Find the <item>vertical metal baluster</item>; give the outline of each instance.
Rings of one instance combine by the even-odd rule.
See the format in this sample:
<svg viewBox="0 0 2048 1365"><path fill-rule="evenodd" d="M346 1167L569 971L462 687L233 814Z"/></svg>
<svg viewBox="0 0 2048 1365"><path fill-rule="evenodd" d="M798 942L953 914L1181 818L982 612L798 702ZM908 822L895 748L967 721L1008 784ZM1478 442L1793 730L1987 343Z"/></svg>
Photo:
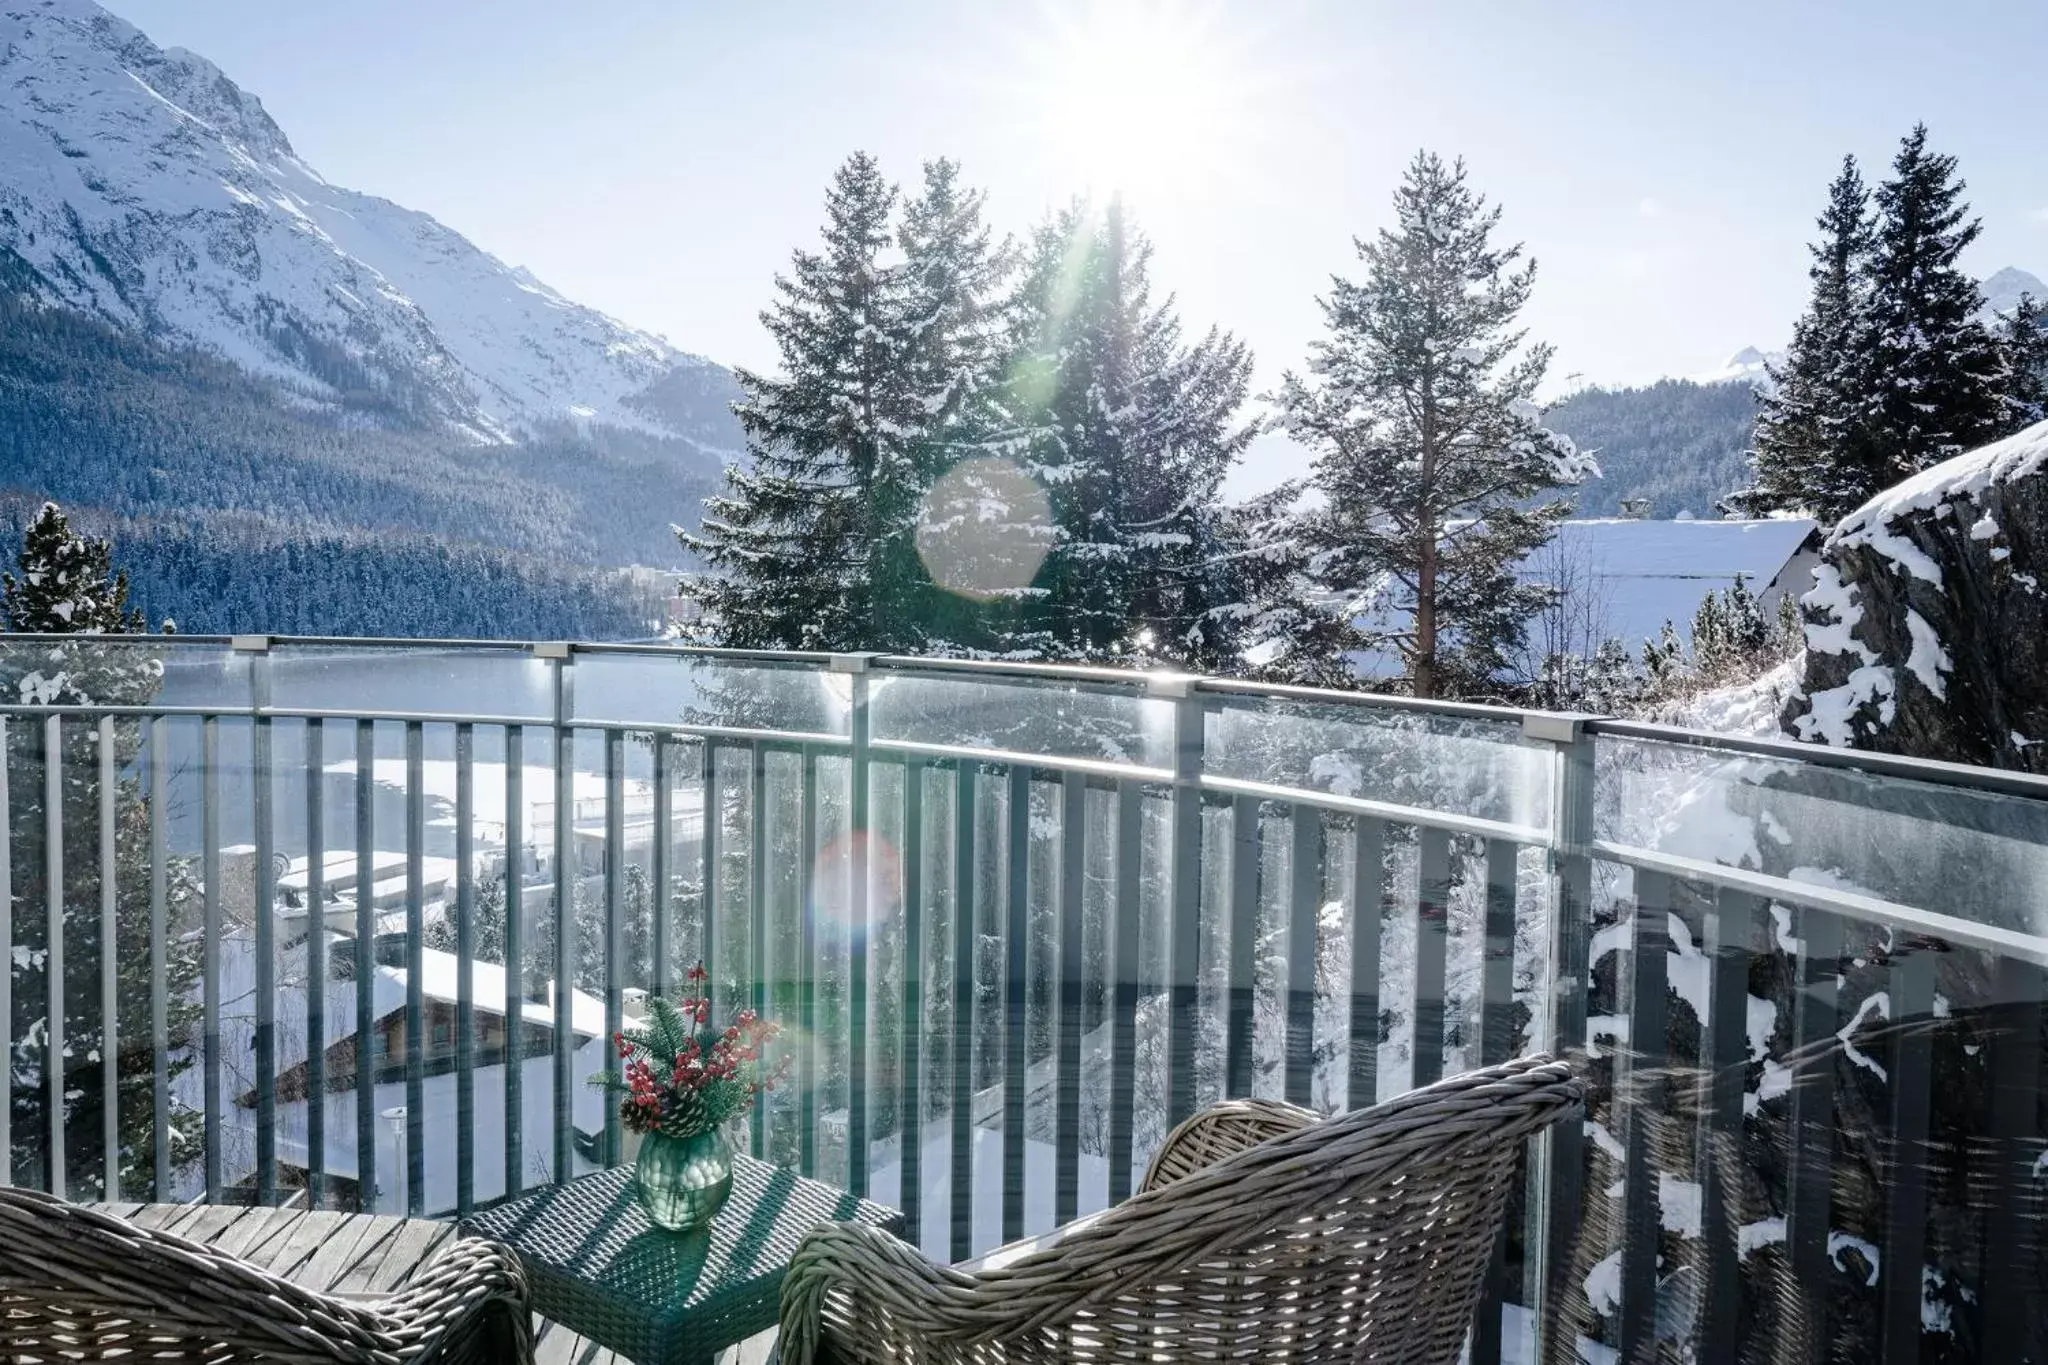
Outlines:
<svg viewBox="0 0 2048 1365"><path fill-rule="evenodd" d="M1702 1021L1703 1064L1709 1069L1704 1079L1698 1169L1702 1189L1700 1250L1704 1283L1698 1347L1700 1360L1735 1360L1738 1348L1742 1292L1735 1230L1742 1222L1739 1202L1743 1187L1744 1095L1749 1057L1747 1026L1751 928L1762 912L1762 901L1751 895L1721 888L1706 922L1702 945L1709 964L1708 1018ZM1917 1361L1920 1285L1917 1260L1912 1276L1914 1350Z"/></svg>
<svg viewBox="0 0 2048 1365"><path fill-rule="evenodd" d="M1292 1103L1307 1105L1312 1101L1317 921L1323 895L1323 820L1315 808L1296 804L1291 813L1290 916L1288 947L1288 997L1284 1096Z"/></svg>
<svg viewBox="0 0 2048 1365"><path fill-rule="evenodd" d="M1440 1079L1443 1075L1450 873L1450 838L1444 830L1423 827L1419 832L1413 1032L1412 1084L1419 1087Z"/></svg>
<svg viewBox="0 0 2048 1365"><path fill-rule="evenodd" d="M604 1067L616 1072L621 1062L615 1040L623 1025L624 847L624 732L616 729L605 730L605 848L603 865L605 921L604 966ZM619 1165L623 1159L619 1096L612 1091L604 1094L603 1163L607 1166Z"/></svg>
<svg viewBox="0 0 2048 1365"><path fill-rule="evenodd" d="M552 731L554 744L553 898L554 963L552 1045L553 1181L563 1184L575 1177L573 1109L574 1058L575 930L578 858L575 840L575 731L570 723L573 713L571 653L564 647L553 656L554 710Z"/></svg>
<svg viewBox="0 0 2048 1365"><path fill-rule="evenodd" d="M771 964L768 904L768 862L770 857L767 749L758 741L750 743L751 795L749 864L749 956L754 976L746 995L749 1006L764 1018L767 1014ZM766 1104L755 1104L750 1115L750 1151L758 1159L766 1155L767 1119Z"/></svg>
<svg viewBox="0 0 2048 1365"><path fill-rule="evenodd" d="M1789 1122L1787 1197L1787 1239L1793 1289L1785 1304L1794 1310L1785 1339L1798 1358L1820 1363L1827 1358L1830 1340L1827 1288L1833 1274L1827 1245L1831 1226L1834 1103L1835 1033L1840 1027L1840 984L1843 935L1841 922L1835 915L1804 908L1796 915L1800 945L1795 982L1793 1077Z"/></svg>
<svg viewBox="0 0 2048 1365"><path fill-rule="evenodd" d="M474 858L474 736L472 724L464 721L455 727L456 782L455 841L456 874L455 925L457 952L455 1059L457 1181L456 1198L458 1216L466 1216L475 1205L475 991L474 972L476 948Z"/></svg>
<svg viewBox="0 0 2048 1365"><path fill-rule="evenodd" d="M867 1025L868 999L868 946L872 931L869 899L870 855L869 668L873 655L835 656L834 668L850 669L849 829L850 875L848 970L848 1188L857 1196L867 1195L870 1158L867 1117L869 1044Z"/></svg>
<svg viewBox="0 0 2048 1365"><path fill-rule="evenodd" d="M172 1154L170 1120L168 992L168 858L167 841L170 720L164 716L145 719L149 777L148 852L150 867L150 918L149 927L153 1142L152 1165L154 1180L151 1198L157 1203L171 1200ZM4 897L7 884L5 833L0 831L0 897ZM7 810L4 765L0 764L0 811ZM0 1154L8 1150L4 1127L0 1125ZM0 961L8 960L6 943L0 938ZM4 1157L0 1157L0 1184L5 1184ZM0 754L5 752L4 729L0 729ZM4 1003L0 1003L0 1018L7 1018Z"/></svg>
<svg viewBox="0 0 2048 1365"><path fill-rule="evenodd" d="M1669 877L1637 870L1630 953L1629 1042L1616 1048L1613 1106L1625 1151L1623 1204L1620 1327L1620 1358L1629 1361L1652 1359L1656 1350L1657 1253L1661 1232L1658 1179L1659 1155L1653 1151L1653 1128L1661 1109L1653 1090L1661 1087L1667 1053L1667 966L1672 889Z"/></svg>
<svg viewBox="0 0 2048 1365"><path fill-rule="evenodd" d="M11 784L14 749L9 731L10 718L0 714L0 1041L4 1041L8 1059L13 1056L13 995L14 957L12 826ZM11 1060L8 1064L8 1096L0 1104L0 1188L13 1186L12 1077ZM161 981L153 979L154 999L161 999ZM160 1105L157 1111L160 1134L164 1110ZM161 1181L164 1164L157 1167ZM158 1051L160 1069L162 1053Z"/></svg>
<svg viewBox="0 0 2048 1365"><path fill-rule="evenodd" d="M202 1028L204 1040L205 1070L203 1077L204 1175L206 1203L219 1203L223 1179L221 1137L221 1046L220 1023L221 998L220 959L222 920L222 869L220 849L221 800L219 718L208 714L202 721L202 874L204 882L202 937Z"/></svg>
<svg viewBox="0 0 2048 1365"><path fill-rule="evenodd" d="M1990 1080L1986 1154L1991 1163L1991 1205L1985 1227L1983 1341L1989 1353L2011 1353L2006 1358L2039 1361L2048 1342L2048 1303L2044 1303L2040 1264L2044 1216L2041 1171L2043 1155L2039 1094L2041 1085L2044 973L2041 966L2003 955L1994 969L1988 1022L1993 1026L1984 1048L1985 1074Z"/></svg>
<svg viewBox="0 0 2048 1365"><path fill-rule="evenodd" d="M424 924L424 835L425 831L424 736L422 723L414 721L405 724L406 787L405 791L406 1037L406 1147L408 1212L417 1217L426 1212L424 1181L425 1145L424 1085L425 1081Z"/></svg>
<svg viewBox="0 0 2048 1365"><path fill-rule="evenodd" d="M1143 907L1140 875L1142 864L1143 790L1135 781L1123 780L1117 784L1117 833L1110 975L1112 983L1108 1198L1113 1206L1129 1196L1132 1183L1137 1005L1140 992L1139 925Z"/></svg>
<svg viewBox="0 0 2048 1365"><path fill-rule="evenodd" d="M1513 995L1517 846L1496 838L1485 845L1486 889L1478 1054L1481 1067L1507 1061L1514 1051ZM1502 1355L1502 1302L1509 1289L1505 1281L1507 1236L1505 1228L1497 1235L1473 1329L1468 1356L1469 1365L1496 1365Z"/></svg>
<svg viewBox="0 0 2048 1365"><path fill-rule="evenodd" d="M252 907L254 966L254 1057L256 1098L256 1203L270 1206L278 1201L276 1142L276 951L275 918L277 875L275 864L272 725L269 715L259 714L253 719L251 736L255 875ZM251 660L251 685L256 707L269 706L268 653L257 653Z"/></svg>
<svg viewBox="0 0 2048 1365"><path fill-rule="evenodd" d="M967 760L955 761L952 933L953 940L952 1135L951 1160L950 1260L959 1261L973 1254L973 1129L974 965L977 928L975 889L976 766Z"/></svg>
<svg viewBox="0 0 2048 1365"><path fill-rule="evenodd" d="M116 860L116 805L115 722L112 716L101 716L97 726L100 905L99 937L101 1036L99 1047L101 1087L102 1198L111 1202L120 1200L119 1057L117 1032L119 947L118 940L118 880Z"/></svg>
<svg viewBox="0 0 2048 1365"><path fill-rule="evenodd" d="M670 761L673 739L666 732L652 734L653 827L650 840L650 895L652 978L648 986L653 995L668 998L673 992L670 933L670 861L673 811Z"/></svg>
<svg viewBox="0 0 2048 1365"><path fill-rule="evenodd" d="M924 970L923 795L925 764L912 758L904 763L903 845L902 859L904 934L903 993L903 1049L901 1098L899 1206L904 1214L907 1239L915 1246L922 1246L922 1156L923 1136L922 1037L924 1022L922 983Z"/></svg>
<svg viewBox="0 0 2048 1365"><path fill-rule="evenodd" d="M1932 1153L1929 1144L1935 945L1925 940L1906 940L1902 934L1894 947L1889 968L1890 1021L1893 1046L1889 1076L1892 1104L1884 1184L1886 1205L1881 1276L1883 1358L1891 1365L1916 1365L1921 1358L1923 1277L1926 1260L1927 1174Z"/></svg>
<svg viewBox="0 0 2048 1365"><path fill-rule="evenodd" d="M1380 976L1385 907L1384 854L1387 830L1383 822L1362 816L1354 820L1352 853L1353 879L1350 1035L1347 1109L1370 1107L1377 1099L1377 1057L1380 1035Z"/></svg>
<svg viewBox="0 0 2048 1365"><path fill-rule="evenodd" d="M506 726L505 745L505 979L503 1060L505 1069L504 1120L505 1197L516 1197L523 1189L524 1165L523 1120L523 1075L527 1053L525 1011L527 989L524 932L524 832L526 812L524 797L524 726Z"/></svg>
<svg viewBox="0 0 2048 1365"><path fill-rule="evenodd" d="M373 721L361 718L355 722L355 768L354 801L355 831L355 1094L358 1201L361 1211L383 1212L377 1175L377 1114L375 1096L378 1068L375 1046L381 1024L375 1012L375 943L377 924L375 880L375 729Z"/></svg>
<svg viewBox="0 0 2048 1365"><path fill-rule="evenodd" d="M806 745L801 752L798 858L800 887L798 991L799 1042L795 1053L795 1068L799 1081L799 1163L804 1175L817 1174L817 1103L822 1074L822 1044L817 1031L816 998L818 981L817 904L816 869L819 856L818 831L817 753Z"/></svg>
<svg viewBox="0 0 2048 1365"><path fill-rule="evenodd" d="M708 974L701 984L703 997L712 997L717 978L716 959L718 948L718 871L723 825L718 774L718 745L707 736L701 751L702 822L700 844L701 868L700 924L699 928L700 960ZM807 757L805 799L808 806L815 798L815 775ZM807 980L814 974L810 942L806 939L805 952ZM807 844L804 854L807 877L811 853ZM806 881L806 906L809 902L810 882Z"/></svg>
<svg viewBox="0 0 2048 1365"><path fill-rule="evenodd" d="M1541 1029L1543 1050L1554 1058L1569 1055L1585 1046L1590 941L1592 860L1587 850L1594 831L1595 744L1578 717L1544 717L1541 729L1525 718L1525 735L1552 744L1545 898L1548 989ZM1584 1293L1581 1279L1574 1274L1585 1172L1583 1124L1552 1124L1537 1140L1531 1174L1528 1293L1534 1308L1537 1360L1550 1361L1573 1355Z"/></svg>
<svg viewBox="0 0 2048 1365"><path fill-rule="evenodd" d="M326 1188L325 1170L327 1073L326 1060L326 1012L328 977L324 872L324 720L308 718L305 722L305 758L307 875L306 884L306 1088L308 1161L306 1171L309 1208L324 1207Z"/></svg>
<svg viewBox="0 0 2048 1365"><path fill-rule="evenodd" d="M1262 802L1254 796L1237 796L1231 803L1230 882L1231 927L1229 932L1228 993L1224 1096L1238 1099L1252 1095L1259 895L1262 854Z"/></svg>
<svg viewBox="0 0 2048 1365"><path fill-rule="evenodd" d="M1078 1210L1081 1081L1084 989L1084 935L1087 784L1082 775L1068 772L1062 780L1059 923L1058 1032L1056 1127L1055 1225L1063 1225L1076 1217Z"/></svg>
<svg viewBox="0 0 2048 1365"><path fill-rule="evenodd" d="M1005 960L1004 1009L1004 1068L1002 1237L1005 1244L1022 1237L1024 1225L1026 1117L1029 891L1029 849L1031 786L1029 769L1014 766L1009 770L1007 788Z"/></svg>
<svg viewBox="0 0 2048 1365"><path fill-rule="evenodd" d="M1178 680L1182 690L1176 703L1171 850L1172 911L1169 937L1168 1124L1175 1125L1193 1112L1195 1097L1194 1065L1196 1037L1199 1031L1198 988L1200 929L1202 819L1201 785L1206 728L1205 702L1189 680Z"/></svg>
<svg viewBox="0 0 2048 1365"><path fill-rule="evenodd" d="M46 942L45 974L47 979L46 1042L44 1071L46 1116L49 1133L49 1191L58 1198L67 1198L65 1066L65 925L63 831L63 748L61 715L49 715L44 722L44 775L43 809L45 832Z"/></svg>

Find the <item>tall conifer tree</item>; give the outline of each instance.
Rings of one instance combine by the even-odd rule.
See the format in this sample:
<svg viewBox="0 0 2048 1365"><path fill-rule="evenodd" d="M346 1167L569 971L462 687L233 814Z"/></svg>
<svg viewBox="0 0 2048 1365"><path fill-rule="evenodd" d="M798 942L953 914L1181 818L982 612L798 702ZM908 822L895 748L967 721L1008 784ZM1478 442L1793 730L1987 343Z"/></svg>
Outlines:
<svg viewBox="0 0 2048 1365"><path fill-rule="evenodd" d="M1215 507L1222 480L1255 431L1236 417L1248 392L1251 356L1239 340L1213 328L1192 344L1185 339L1174 299L1153 300L1150 277L1151 247L1120 201L1101 206L1077 202L1040 227L1028 244L1015 302L1013 344L997 401L998 425L984 445L989 454L1014 462L1045 493L1050 505L1046 558L1033 583L1006 593L990 616L989 649L1016 656L1194 665L1218 658L1217 632L1202 625L1230 590L1215 579L1221 544Z"/></svg>
<svg viewBox="0 0 2048 1365"><path fill-rule="evenodd" d="M837 170L828 194L823 250L794 252L790 274L777 277L778 300L761 316L781 355L782 374L737 373L747 397L736 409L748 441L748 463L728 468L726 494L708 500L701 530L681 537L713 570L697 583L713 632L728 646L799 649L915 649L921 641L901 607L915 595L904 582L902 508L916 505L916 470L900 439L907 391L900 378L900 272L885 259L897 194L871 156L857 152Z"/></svg>
<svg viewBox="0 0 2048 1365"><path fill-rule="evenodd" d="M1753 517L1778 512L1804 513L1832 521L1862 502L1878 465L1862 410L1873 377L1866 277L1874 244L1868 193L1854 157L1845 157L1818 222L1820 238L1810 245L1812 292L1806 313L1798 320L1786 360L1770 369L1770 386L1758 390L1758 413L1752 452L1753 485L1730 500L1731 507Z"/></svg>
<svg viewBox="0 0 2048 1365"><path fill-rule="evenodd" d="M1288 373L1277 397L1283 423L1317 455L1310 484L1323 500L1297 522L1316 586L1305 594L1325 620L1310 636L1325 656L1363 650L1395 655L1414 695L1427 697L1488 690L1548 590L1517 579L1515 566L1551 536L1570 508L1561 499L1529 508L1522 505L1551 486L1577 481L1595 468L1567 439L1542 428L1532 400L1552 356L1548 345L1528 346L1515 321L1533 286L1534 263L1520 265L1521 247L1493 244L1501 212L1468 186L1465 165L1424 152L1413 159L1395 196L1396 224L1356 247L1367 271L1361 283L1338 278L1322 304L1330 335L1312 346L1309 379ZM1297 644L1287 660L1296 670L1329 672L1338 659L1304 657Z"/></svg>
<svg viewBox="0 0 2048 1365"><path fill-rule="evenodd" d="M1893 174L1875 192L1879 218L1869 270L1868 308L1873 382L1866 387L1864 417L1877 463L1851 507L1888 486L1996 436L2005 418L2006 356L1980 317L1984 302L1975 280L1959 267L1959 256L1979 235L1981 224L1970 216L1953 156L1928 151L1926 126L1916 124L1893 161Z"/></svg>

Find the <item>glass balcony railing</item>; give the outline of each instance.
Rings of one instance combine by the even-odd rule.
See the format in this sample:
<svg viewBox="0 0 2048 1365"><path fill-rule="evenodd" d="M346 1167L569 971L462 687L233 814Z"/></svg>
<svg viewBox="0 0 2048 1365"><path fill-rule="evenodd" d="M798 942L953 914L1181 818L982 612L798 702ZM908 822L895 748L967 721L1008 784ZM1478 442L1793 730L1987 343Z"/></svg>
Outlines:
<svg viewBox="0 0 2048 1365"><path fill-rule="evenodd" d="M1472 1337L1471 1360L2021 1359L2048 1334L2043 1009L2048 950L2048 779L1610 721L1153 675L863 656L773 656L653 647L12 636L0 640L6 827L0 831L0 994L13 1094L0 1114L1 1177L83 1199L253 1201L452 1215L631 1157L614 1105L584 1082L609 1063L612 1033L701 958L721 1003L781 1020L795 1078L749 1121L752 1150L899 1206L926 1253L959 1260L1125 1199L1170 1125L1214 1098L1258 1094L1336 1111L1525 1051L1580 1058L1593 1094L1587 1121L1537 1142Z"/></svg>

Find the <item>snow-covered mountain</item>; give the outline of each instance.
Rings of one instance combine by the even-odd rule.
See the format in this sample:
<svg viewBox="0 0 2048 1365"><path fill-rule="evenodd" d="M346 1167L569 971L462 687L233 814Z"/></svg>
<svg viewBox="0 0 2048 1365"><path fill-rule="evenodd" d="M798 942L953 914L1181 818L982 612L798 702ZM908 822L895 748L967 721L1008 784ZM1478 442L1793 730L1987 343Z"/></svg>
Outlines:
<svg viewBox="0 0 2048 1365"><path fill-rule="evenodd" d="M688 439L707 450L738 443L722 401L692 407L679 396L725 394L731 379L721 368L564 297L523 270L506 265L428 215L326 181L299 157L261 102L196 53L158 47L136 28L87 0L0 0L0 279L158 340L194 344L323 404L368 403L413 418L451 422L478 443L501 444L539 430L605 425Z"/></svg>
<svg viewBox="0 0 2048 1365"><path fill-rule="evenodd" d="M1780 363L1784 357L1783 351L1766 351L1749 345L1738 351L1717 369L1687 377L1693 382L1701 384L1715 384L1741 381L1757 385L1768 378L1768 366Z"/></svg>
<svg viewBox="0 0 2048 1365"><path fill-rule="evenodd" d="M2013 267L2006 267L1980 281L1980 289L1985 299L1985 310L1981 317L2008 316L2018 304L2021 297L2030 294L2038 302L2048 306L2048 284L2029 272Z"/></svg>

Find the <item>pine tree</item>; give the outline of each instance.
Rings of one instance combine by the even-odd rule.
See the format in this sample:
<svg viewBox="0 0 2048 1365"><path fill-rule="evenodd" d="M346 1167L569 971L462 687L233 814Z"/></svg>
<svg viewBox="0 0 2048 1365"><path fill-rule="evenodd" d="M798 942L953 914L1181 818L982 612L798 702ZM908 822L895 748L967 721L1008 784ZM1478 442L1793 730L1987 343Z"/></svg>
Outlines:
<svg viewBox="0 0 2048 1365"><path fill-rule="evenodd" d="M60 834L63 848L62 1055L48 1056L51 983L45 843L49 826L41 781L11 784L8 814L13 866L13 959L0 968L14 973L9 1031L15 1180L43 1184L48 1178L48 1066L59 1065L64 1073L67 1186L71 1193L101 1190L105 1165L101 1119L105 1066L116 1066L120 1179L125 1194L170 1198L173 1172L156 1169L151 973L149 811L135 777L119 777L114 795L116 1009L114 1058L104 1056L105 1019L101 1010L102 890L99 858L102 728L90 720L64 722L54 755L44 726L20 720L6 728L7 762L13 773L41 773L54 758L61 775ZM127 605L128 580L112 568L110 543L76 534L59 508L46 503L28 527L15 571L0 576L7 630L68 639L15 643L0 654L0 695L25 705L144 705L156 694L162 663L146 649L93 642L92 636L142 633L145 618ZM166 976L167 1070L174 1078L189 1066L197 1013L191 997L200 972L196 945L186 932L199 896L188 866L174 860L167 872ZM135 722L116 719L111 726L113 771L128 772L140 750ZM195 1154L190 1127L176 1114L167 1116L174 1167Z"/></svg>
<svg viewBox="0 0 2048 1365"><path fill-rule="evenodd" d="M2001 338L2006 354L2009 379L2005 397L2006 407L2005 429L2010 433L2048 419L2048 310L2030 294L2024 294L2005 323Z"/></svg>
<svg viewBox="0 0 2048 1365"><path fill-rule="evenodd" d="M681 540L713 569L694 584L719 642L737 647L914 650L922 643L903 606L920 595L906 578L916 557L909 515L920 495L914 459L900 435L915 424L901 370L900 270L884 261L897 194L871 156L858 152L840 167L828 192L823 252L796 251L789 274L777 278L778 299L761 317L781 353L782 375L737 372L747 399L735 408L748 441L748 461L728 468L726 494L708 500L702 528Z"/></svg>
<svg viewBox="0 0 2048 1365"><path fill-rule="evenodd" d="M1576 482L1594 468L1566 439L1542 428L1532 401L1552 355L1548 345L1529 346L1514 324L1533 287L1534 263L1519 266L1521 248L1492 245L1501 212L1467 186L1465 165L1424 152L1414 157L1395 196L1397 225L1356 246L1367 272L1361 284L1338 278L1322 304L1330 335L1313 346L1309 380L1288 373L1277 399L1285 427L1317 453L1311 483L1324 502L1299 518L1299 538L1312 553L1324 651L1397 654L1413 694L1426 697L1489 690L1547 590L1517 580L1513 567L1551 537L1569 504L1520 505L1555 484ZM1310 666L1330 671L1336 662L1326 657Z"/></svg>
<svg viewBox="0 0 2048 1365"><path fill-rule="evenodd" d="M1845 157L1840 172L1829 188L1829 204L1818 220L1820 240L1810 245L1812 292L1806 313L1798 320L1786 359L1769 370L1771 384L1757 391L1758 411L1751 460L1753 485L1729 500L1733 508L1751 517L1786 511L1834 521L1864 500L1875 463L1860 412L1873 377L1865 279L1874 242L1867 192L1854 157Z"/></svg>
<svg viewBox="0 0 2048 1365"><path fill-rule="evenodd" d="M943 159L925 163L922 192L905 204L897 241L902 253L899 379L912 395L910 446L920 504L888 510L884 520L915 519L914 545L893 544L892 549L922 557L933 536L958 536L939 552L940 582L927 563L901 565L901 581L916 584L922 595L906 609L919 625L921 646L934 652L958 652L977 643L980 592L947 576L946 550L967 550L959 541L978 541L971 519L959 522L957 530L937 525L952 509L932 506L935 488L940 502L980 503L978 470L961 466L974 458L995 420L991 409L1006 357L1009 333L1003 298L1015 261L1009 242L995 243L984 219L985 194L960 185L957 163ZM939 483L956 470L962 471L942 489Z"/></svg>
<svg viewBox="0 0 2048 1365"><path fill-rule="evenodd" d="M999 422L984 445L989 454L1012 463L1046 495L1045 560L1033 583L1003 592L986 617L989 649L1012 656L1201 666L1227 655L1214 613L1237 595L1220 566L1228 552L1224 516L1216 508L1221 482L1255 432L1236 418L1248 392L1251 356L1237 338L1213 328L1194 343L1186 342L1174 300L1151 298L1150 245L1118 200L1100 208L1077 202L1040 227L1029 241L1013 309L1013 343L995 403Z"/></svg>
<svg viewBox="0 0 2048 1365"><path fill-rule="evenodd" d="M1875 190L1879 218L1869 270L1869 318L1873 382L1866 389L1862 420L1868 427L1876 465L1849 505L1853 507L1884 488L1996 436L2005 418L2006 356L1979 316L1984 303L1975 281L1957 265L1959 257L1981 231L1961 197L1966 183L1956 177L1956 158L1928 151L1926 126L1916 124L1893 161L1893 176Z"/></svg>

